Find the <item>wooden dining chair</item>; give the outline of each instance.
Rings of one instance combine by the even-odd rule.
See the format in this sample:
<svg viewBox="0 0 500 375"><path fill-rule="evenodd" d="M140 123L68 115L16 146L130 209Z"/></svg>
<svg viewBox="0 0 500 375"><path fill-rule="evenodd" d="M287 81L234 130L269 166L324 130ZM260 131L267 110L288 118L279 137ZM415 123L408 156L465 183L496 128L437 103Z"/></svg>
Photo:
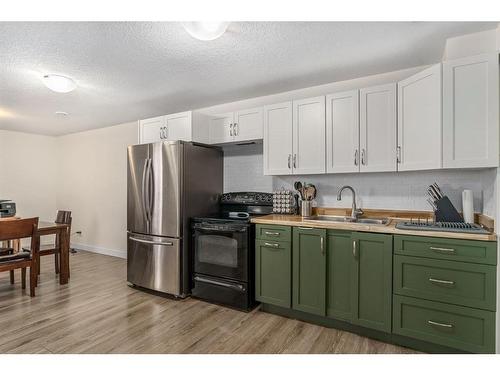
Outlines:
<svg viewBox="0 0 500 375"><path fill-rule="evenodd" d="M21 269L22 290L26 288L26 268L30 267L30 296L35 297L35 288L38 282L37 265L39 261L39 239L37 233L39 218L30 218L28 219L23 219L7 221L0 223L0 241L6 241L27 238L31 238L31 252L22 251L13 253L13 249L4 248L0 257L0 272L10 271L10 280L13 285L14 282L14 269Z"/></svg>
<svg viewBox="0 0 500 375"><path fill-rule="evenodd" d="M39 250L39 255L42 256L50 255L54 254L54 261L55 273L59 275L60 269L60 260L59 235L56 235L55 244L50 244L40 245ZM55 223L62 224L68 224L68 240L71 232L71 221L72 223L71 211L58 210L56 216ZM30 251L30 247L23 247L23 251ZM40 274L40 264L38 264L38 274Z"/></svg>

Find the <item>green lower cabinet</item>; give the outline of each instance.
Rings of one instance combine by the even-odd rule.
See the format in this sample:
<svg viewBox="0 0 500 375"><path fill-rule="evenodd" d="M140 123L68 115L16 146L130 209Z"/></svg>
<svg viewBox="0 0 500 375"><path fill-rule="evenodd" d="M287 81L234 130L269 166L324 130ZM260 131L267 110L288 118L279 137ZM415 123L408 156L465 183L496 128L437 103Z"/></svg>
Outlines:
<svg viewBox="0 0 500 375"><path fill-rule="evenodd" d="M255 268L256 276L256 300L261 302L283 307L291 308L291 242L286 242L263 240L256 240Z"/></svg>
<svg viewBox="0 0 500 375"><path fill-rule="evenodd" d="M325 315L326 289L326 230L300 227L295 227L293 230L293 259L292 308L296 310L323 316Z"/></svg>
<svg viewBox="0 0 500 375"><path fill-rule="evenodd" d="M393 333L461 350L477 353L495 353L495 312L488 311L409 297L394 295L394 320Z"/></svg>
<svg viewBox="0 0 500 375"><path fill-rule="evenodd" d="M353 278L352 276L355 272L356 263L353 254L353 242L351 232L347 231L328 230L327 235L327 291L326 310L327 316L333 318L350 322L353 318L352 296L355 290L353 284Z"/></svg>
<svg viewBox="0 0 500 375"><path fill-rule="evenodd" d="M361 326L386 332L391 332L392 314L392 235L368 233L352 232L352 239L355 244L353 250L356 264L352 277L352 283L354 290L352 294L353 302L353 309L354 315L351 323Z"/></svg>

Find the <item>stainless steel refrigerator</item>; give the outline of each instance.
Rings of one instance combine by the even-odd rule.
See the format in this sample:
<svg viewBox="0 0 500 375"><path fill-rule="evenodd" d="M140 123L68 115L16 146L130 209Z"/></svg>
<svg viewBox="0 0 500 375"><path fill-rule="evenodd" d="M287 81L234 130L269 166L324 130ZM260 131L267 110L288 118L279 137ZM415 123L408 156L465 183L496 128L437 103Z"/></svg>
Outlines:
<svg viewBox="0 0 500 375"><path fill-rule="evenodd" d="M179 141L168 141L156 143L128 146L127 233L127 281L134 285L182 297L190 293L190 277L191 265L189 225L190 218L217 212L218 200L223 188L223 154L219 148Z"/></svg>

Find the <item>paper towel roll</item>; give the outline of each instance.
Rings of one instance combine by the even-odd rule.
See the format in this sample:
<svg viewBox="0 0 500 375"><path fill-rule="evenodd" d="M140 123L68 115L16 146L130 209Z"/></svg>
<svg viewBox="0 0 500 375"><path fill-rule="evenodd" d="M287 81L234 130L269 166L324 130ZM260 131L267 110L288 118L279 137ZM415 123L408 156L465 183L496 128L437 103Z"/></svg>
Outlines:
<svg viewBox="0 0 500 375"><path fill-rule="evenodd" d="M467 190L462 191L462 200L463 214L464 222L469 223L473 223L474 221L473 195L472 190Z"/></svg>

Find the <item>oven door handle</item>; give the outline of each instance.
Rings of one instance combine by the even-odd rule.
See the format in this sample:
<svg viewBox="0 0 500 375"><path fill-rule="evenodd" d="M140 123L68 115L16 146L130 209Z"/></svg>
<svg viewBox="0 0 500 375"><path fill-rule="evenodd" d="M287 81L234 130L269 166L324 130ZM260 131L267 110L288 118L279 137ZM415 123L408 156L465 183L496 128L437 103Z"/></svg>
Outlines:
<svg viewBox="0 0 500 375"><path fill-rule="evenodd" d="M244 286L238 284L238 285L213 280L205 278L199 276L195 276L193 280L198 281L206 283L225 287L239 291L245 291L245 290Z"/></svg>
<svg viewBox="0 0 500 375"><path fill-rule="evenodd" d="M194 227L195 231L198 230L206 231L221 232L246 232L247 230L247 228L236 229L232 228L219 229L217 228L198 227L197 227Z"/></svg>

